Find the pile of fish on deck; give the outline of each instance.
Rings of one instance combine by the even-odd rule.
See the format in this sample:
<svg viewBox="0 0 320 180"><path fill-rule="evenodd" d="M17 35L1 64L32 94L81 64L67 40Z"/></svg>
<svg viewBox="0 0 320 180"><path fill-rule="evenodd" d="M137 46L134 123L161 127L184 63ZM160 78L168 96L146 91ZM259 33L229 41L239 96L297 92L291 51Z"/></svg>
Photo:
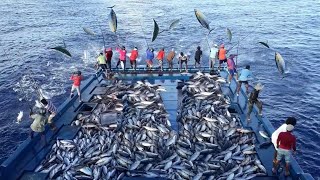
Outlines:
<svg viewBox="0 0 320 180"><path fill-rule="evenodd" d="M179 125L179 133L172 130L159 92L166 90L161 86L139 81L134 84L127 85L120 82L106 87L107 93L101 96L97 95L92 102L99 103L93 113L88 115L79 115L72 125L81 126L81 129L74 140L57 140L47 158L36 168L35 172L49 173L49 179L121 179L126 176L161 177L172 179L248 179L261 175L265 175L266 171L254 151L254 138L249 130L242 129L237 118L230 115L227 110L228 102L221 94L219 81L224 81L219 78L199 73L182 88L184 96L178 113ZM111 110L116 110L118 114L118 124L104 125L101 122L104 116L109 114Z"/></svg>

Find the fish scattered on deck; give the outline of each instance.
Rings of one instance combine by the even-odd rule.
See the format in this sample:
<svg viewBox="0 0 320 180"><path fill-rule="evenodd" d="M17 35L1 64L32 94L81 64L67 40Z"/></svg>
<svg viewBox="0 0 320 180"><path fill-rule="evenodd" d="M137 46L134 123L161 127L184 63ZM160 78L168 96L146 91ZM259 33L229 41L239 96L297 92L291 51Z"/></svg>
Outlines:
<svg viewBox="0 0 320 180"><path fill-rule="evenodd" d="M71 140L56 140L51 151L35 170L36 172L49 173L50 178L63 179L121 179L125 176L160 177L171 179L246 179L252 176L265 175L265 168L260 162L256 153L254 144L255 138L252 131L242 128L238 116L228 113L229 99L223 96L217 77L199 73L193 76L182 88L182 99L178 110L177 119L179 126L178 132L172 129L168 119L168 114L165 109L159 91L165 91L163 87L140 81L133 84L125 84L120 81L105 87L108 93L103 95L95 95L90 102L98 104L91 114L79 114L71 125L81 127L75 138ZM104 115L111 112L117 114L117 124L102 124Z"/></svg>

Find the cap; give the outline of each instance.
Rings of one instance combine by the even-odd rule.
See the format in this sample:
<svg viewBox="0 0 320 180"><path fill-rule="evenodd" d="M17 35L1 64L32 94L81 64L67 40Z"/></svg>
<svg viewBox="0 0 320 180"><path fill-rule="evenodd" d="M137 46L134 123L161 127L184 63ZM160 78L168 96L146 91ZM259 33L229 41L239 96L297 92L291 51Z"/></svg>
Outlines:
<svg viewBox="0 0 320 180"><path fill-rule="evenodd" d="M254 88L257 90L262 90L264 86L260 83L257 83Z"/></svg>
<svg viewBox="0 0 320 180"><path fill-rule="evenodd" d="M294 128L294 126L290 124L288 126L287 124L286 130L288 131L292 131Z"/></svg>
<svg viewBox="0 0 320 180"><path fill-rule="evenodd" d="M214 47L218 47L218 45L216 44L214 44Z"/></svg>
<svg viewBox="0 0 320 180"><path fill-rule="evenodd" d="M222 45L219 47L224 48L224 44L220 44Z"/></svg>

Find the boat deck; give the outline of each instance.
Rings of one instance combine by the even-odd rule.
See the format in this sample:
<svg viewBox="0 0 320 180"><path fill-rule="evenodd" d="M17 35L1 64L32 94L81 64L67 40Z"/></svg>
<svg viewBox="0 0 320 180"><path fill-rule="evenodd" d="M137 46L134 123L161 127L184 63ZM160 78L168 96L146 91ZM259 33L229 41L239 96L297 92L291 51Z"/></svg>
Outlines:
<svg viewBox="0 0 320 180"><path fill-rule="evenodd" d="M52 133L47 126L45 133L46 135L47 145L43 145L40 140L40 136L36 135L33 139L28 138L25 142L21 144L18 148L0 167L0 179L46 179L48 174L39 173L35 173L34 170L50 151L56 139L73 139L80 128L75 126L70 125L73 120L76 116L89 101L94 95L103 93L103 84L109 84L111 80L105 80L100 72L99 74L88 79L86 81L81 89L84 103L79 103L77 96L65 101L58 109L59 113L55 118L55 122L58 130ZM181 94L179 87L183 81L188 80L192 73L198 72L198 69L190 68L187 73L180 73L178 68L170 72L165 69L161 72L157 69L146 72L144 68L141 68L136 71L131 70L123 71L114 69L113 72L120 72L115 74L113 80L119 80L131 82L139 80L146 80L153 84L160 84L166 88L167 92L161 92L161 97L164 103L166 111L170 114L169 119L174 130L178 129L176 118L180 100ZM226 84L222 86L223 94L230 97L232 101L230 108L231 113L239 114L243 127L250 128L254 131L257 140L256 145L256 150L261 161L268 171L268 176L264 177L257 177L254 179L285 179L283 172L278 176L273 176L271 171L274 149L272 145L265 148L258 148L260 144L267 142L258 134L261 127L271 136L272 132L275 130L271 123L265 118L259 118L257 115L257 110L255 106L251 118L252 122L246 125L245 118L245 113L247 109L247 97L243 88L239 96L235 96L236 82L234 78L230 86ZM309 174L305 174L293 157L292 158L290 171L292 176L286 179L297 179L308 180L314 178ZM200 70L205 73L210 73L210 69L204 67ZM223 77L227 77L227 73L223 71L219 74ZM124 178L128 180L133 178Z"/></svg>

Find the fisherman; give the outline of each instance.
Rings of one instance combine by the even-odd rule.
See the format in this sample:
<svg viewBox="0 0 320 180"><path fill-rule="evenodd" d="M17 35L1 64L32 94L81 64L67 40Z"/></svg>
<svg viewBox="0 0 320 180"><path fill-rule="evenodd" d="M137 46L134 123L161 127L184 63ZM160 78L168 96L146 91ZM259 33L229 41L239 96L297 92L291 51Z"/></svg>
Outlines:
<svg viewBox="0 0 320 180"><path fill-rule="evenodd" d="M262 115L262 103L258 98L260 92L263 88L264 87L261 83L257 83L254 88L254 89L250 94L248 102L248 108L247 117L247 121L250 122L250 115L252 111L253 107L253 106L255 103L258 108L259 112L258 112L261 117Z"/></svg>
<svg viewBox="0 0 320 180"><path fill-rule="evenodd" d="M286 128L286 132L281 132L278 137L277 140L276 144L278 149L277 150L277 156L272 169L272 172L275 174L277 171L279 163L284 156L286 164L285 169L285 176L289 176L290 174L289 170L290 156L290 152L292 149L294 154L296 151L296 138L292 133L294 126L292 125L287 125Z"/></svg>
<svg viewBox="0 0 320 180"><path fill-rule="evenodd" d="M46 144L45 135L44 133L45 129L46 122L47 120L45 116L46 110L44 108L40 108L37 113L35 113L31 110L29 115L32 121L33 121L30 127L32 131L30 133L30 138L32 139L34 135L34 132L40 133L42 141L44 141L44 144Z"/></svg>
<svg viewBox="0 0 320 180"><path fill-rule="evenodd" d="M134 67L134 70L136 70L137 64L136 60L138 56L138 49L139 48L135 47L134 48L131 52L130 59L129 57L131 66L132 70Z"/></svg>
<svg viewBox="0 0 320 180"><path fill-rule="evenodd" d="M81 95L80 87L81 83L82 79L83 81L83 76L81 75L81 71L78 71L74 73L73 74L70 79L71 80L73 80L73 84L71 89L70 98L72 98L74 94L73 93L74 90L78 90L77 91L79 98L79 102L82 102Z"/></svg>
<svg viewBox="0 0 320 180"><path fill-rule="evenodd" d="M55 116L57 112L57 109L50 100L47 100L43 98L43 99L40 100L41 103L44 108L48 111L49 115L47 123L48 123L52 131L53 129L53 132L56 128L53 122L54 121L52 121Z"/></svg>
<svg viewBox="0 0 320 180"><path fill-rule="evenodd" d="M209 65L210 63L210 69L214 69L214 65L218 55L218 50L219 52L218 47L218 45L216 44L214 44L212 48L210 50L210 60Z"/></svg>
<svg viewBox="0 0 320 180"><path fill-rule="evenodd" d="M292 117L288 117L285 122L284 124L283 124L276 130L272 133L271 140L274 146L275 150L273 161L273 163L274 167L277 161L277 159L276 159L278 154L277 150L278 150L277 144L277 140L280 133L282 132L286 132L288 130L286 129L288 125L290 125L295 126L296 124L296 118ZM276 171L276 168L275 169Z"/></svg>
<svg viewBox="0 0 320 180"><path fill-rule="evenodd" d="M253 75L251 71L250 70L250 65L247 65L246 68L241 70L240 75L238 79L239 81L237 89L237 96L239 96L240 88L241 90L242 83L244 83L246 87L246 93L248 94L249 87L248 80L253 77Z"/></svg>
<svg viewBox="0 0 320 180"><path fill-rule="evenodd" d="M103 52L101 52L97 58L97 62L100 68L105 72L107 71L107 68L105 56L104 57Z"/></svg>
<svg viewBox="0 0 320 180"><path fill-rule="evenodd" d="M227 60L226 56L227 52L224 48L224 44L221 44L220 48L218 52L219 64L219 68L218 68L220 72L221 66L222 63L226 63L227 61Z"/></svg>
<svg viewBox="0 0 320 180"><path fill-rule="evenodd" d="M107 67L111 72L111 63L113 54L112 49L113 48L109 48L105 51L105 54Z"/></svg>
<svg viewBox="0 0 320 180"><path fill-rule="evenodd" d="M161 48L157 55L156 59L157 59L160 66L160 70L163 71L163 60L165 56L165 53L164 48Z"/></svg>
<svg viewBox="0 0 320 180"><path fill-rule="evenodd" d="M167 56L167 59L170 71L172 71L173 67L173 60L175 56L175 52L173 47L172 49Z"/></svg>
<svg viewBox="0 0 320 180"><path fill-rule="evenodd" d="M123 70L125 70L126 60L126 51L125 46L122 46L121 49L117 47L116 49L119 53L119 60L116 67L117 69L119 65L120 64Z"/></svg>
<svg viewBox="0 0 320 180"><path fill-rule="evenodd" d="M228 69L229 73L229 84L231 84L231 81L234 75L235 73L236 75L236 79L238 79L237 71L236 68L235 63L233 58L238 55L232 54L231 54L228 59L227 62Z"/></svg>
<svg viewBox="0 0 320 180"><path fill-rule="evenodd" d="M147 67L150 71L151 69L153 64L154 54L154 49L152 48L148 48L146 51L147 61L146 59Z"/></svg>
<svg viewBox="0 0 320 180"><path fill-rule="evenodd" d="M200 68L201 68L201 66L200 61L202 57L202 51L200 46L198 46L196 51L195 54L195 66L194 66L196 69L197 65L198 63Z"/></svg>
<svg viewBox="0 0 320 180"><path fill-rule="evenodd" d="M185 63L185 71L188 72L187 62L188 60L188 56L183 53L182 51L179 55L179 60L180 68L180 72L182 72L182 64Z"/></svg>

